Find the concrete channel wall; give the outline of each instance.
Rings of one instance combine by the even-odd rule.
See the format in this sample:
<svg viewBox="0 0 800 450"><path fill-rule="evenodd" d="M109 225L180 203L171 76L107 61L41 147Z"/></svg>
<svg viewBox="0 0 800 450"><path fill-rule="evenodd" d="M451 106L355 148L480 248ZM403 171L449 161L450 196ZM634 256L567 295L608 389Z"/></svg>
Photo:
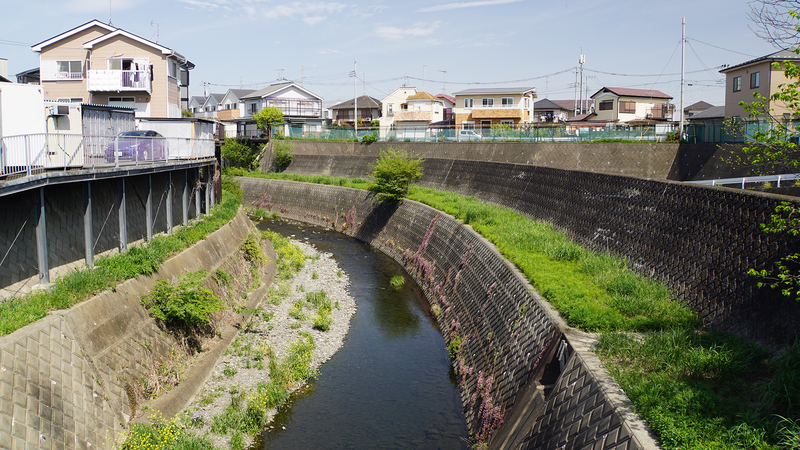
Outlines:
<svg viewBox="0 0 800 450"><path fill-rule="evenodd" d="M141 295L149 291L158 279L170 279L191 271L203 269L212 271L229 261L239 249L242 237L258 231L241 210L232 222L180 254L164 262L156 274L126 281L111 291L106 291L68 310L54 312L43 319L0 338L0 450L33 449L76 449L111 448L132 416L130 400L126 390L126 383L143 375L148 359L167 358L174 339L161 330L140 304Z"/></svg>
<svg viewBox="0 0 800 450"><path fill-rule="evenodd" d="M284 181L241 178L240 182L248 206L268 209L284 217L341 231L375 247L401 264L423 289L437 316L438 323L448 345L460 340L461 344L454 364L469 428L478 436L496 427L489 448L540 449L565 448L617 448L624 449L657 448L641 423L627 411L624 400L614 397L620 388L607 379L602 379L598 362L587 364L588 348L573 345L563 337L564 324L511 264L504 260L494 247L471 229L445 214L419 203L405 201L395 208L375 204L368 192L345 188ZM548 397L544 397L542 378L547 362L567 366ZM503 413L500 421L495 407Z"/></svg>
<svg viewBox="0 0 800 450"><path fill-rule="evenodd" d="M777 290L756 288L756 279L747 275L749 268L770 268L780 257L800 251L797 241L778 234L764 234L759 225L768 221L776 206L785 201L798 204L797 198L751 191L688 184L519 164L429 158L425 160L421 185L453 191L516 210L534 219L552 223L584 246L621 255L639 272L665 283L711 327L732 332L777 347L791 343L800 324L800 309L794 300L781 296ZM339 156L298 154L286 172L309 174L327 173L334 176L367 177L373 156Z"/></svg>

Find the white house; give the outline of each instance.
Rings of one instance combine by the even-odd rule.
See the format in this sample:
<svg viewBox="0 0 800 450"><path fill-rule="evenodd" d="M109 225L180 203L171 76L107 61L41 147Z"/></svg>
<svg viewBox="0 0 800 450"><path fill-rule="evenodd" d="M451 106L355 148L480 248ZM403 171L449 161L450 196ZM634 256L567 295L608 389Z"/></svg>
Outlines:
<svg viewBox="0 0 800 450"><path fill-rule="evenodd" d="M283 82L255 91L241 98L245 105L245 118L251 119L255 113L266 107L275 107L283 111L285 124L284 132L287 136L291 133L316 132L321 131L323 122L322 109L322 98L308 90L293 82Z"/></svg>
<svg viewBox="0 0 800 450"><path fill-rule="evenodd" d="M604 87L591 96L595 103L595 119L616 122L667 121L672 120L674 111L674 105L669 103L672 97L660 91L639 89Z"/></svg>
<svg viewBox="0 0 800 450"><path fill-rule="evenodd" d="M414 87L408 87L404 86L396 89L381 101L382 108L380 122L381 138L385 138L388 132L394 128L395 122L395 113L401 109L401 104L405 102L408 97L417 93L417 89Z"/></svg>

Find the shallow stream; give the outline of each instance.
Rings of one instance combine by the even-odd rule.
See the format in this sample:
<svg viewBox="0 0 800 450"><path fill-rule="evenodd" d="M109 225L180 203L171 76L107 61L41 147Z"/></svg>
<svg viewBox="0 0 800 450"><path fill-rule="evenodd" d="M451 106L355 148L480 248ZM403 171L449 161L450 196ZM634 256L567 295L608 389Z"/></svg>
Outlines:
<svg viewBox="0 0 800 450"><path fill-rule="evenodd" d="M339 233L304 225L268 221L260 224L259 229L267 229L311 243L323 252L330 252L350 278L352 295L358 308L343 346L334 357L321 366L318 377L292 396L250 449L468 449L468 434L458 390L453 377L445 344L419 288L392 259L367 245ZM390 278L402 274L407 282L400 290L390 287Z"/></svg>

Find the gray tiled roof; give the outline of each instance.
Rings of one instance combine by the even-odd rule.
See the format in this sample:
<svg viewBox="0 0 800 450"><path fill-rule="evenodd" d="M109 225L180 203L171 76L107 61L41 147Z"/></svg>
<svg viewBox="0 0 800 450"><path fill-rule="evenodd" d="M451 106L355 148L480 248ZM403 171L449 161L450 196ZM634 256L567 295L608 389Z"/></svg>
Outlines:
<svg viewBox="0 0 800 450"><path fill-rule="evenodd" d="M691 121L703 119L710 119L721 118L725 117L725 106L714 106L703 111L695 114L687 118L687 120Z"/></svg>
<svg viewBox="0 0 800 450"><path fill-rule="evenodd" d="M358 107L363 108L380 108L380 101L370 96L363 95L358 97ZM352 98L348 100L329 107L331 109L346 109L354 107L354 102Z"/></svg>
<svg viewBox="0 0 800 450"><path fill-rule="evenodd" d="M790 50L781 50L776 52L751 60L720 70L720 73L723 73L746 66L767 61L800 60L800 55L797 54Z"/></svg>
<svg viewBox="0 0 800 450"><path fill-rule="evenodd" d="M244 97L239 98L241 99L260 98L271 93L276 92L289 86L295 83L290 82L286 82L284 83L274 84L258 90L252 92Z"/></svg>

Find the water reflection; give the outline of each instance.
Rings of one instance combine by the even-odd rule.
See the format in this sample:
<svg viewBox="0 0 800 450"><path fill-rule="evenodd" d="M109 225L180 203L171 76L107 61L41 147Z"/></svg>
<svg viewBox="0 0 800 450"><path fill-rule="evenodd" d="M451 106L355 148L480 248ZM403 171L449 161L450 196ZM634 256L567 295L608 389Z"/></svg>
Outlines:
<svg viewBox="0 0 800 450"><path fill-rule="evenodd" d="M340 234L303 226L290 226L279 222L261 224L258 228L266 228L301 239L306 238L320 250L333 253L340 266L350 275L351 291L358 306L343 348L321 368L318 378L282 408L270 429L266 429L254 448L289 449L323 448L332 449L373 448L400 449L467 449L467 432L458 391L451 376L449 359L443 341L427 309L427 303L412 280L407 277L404 287L396 290L389 285L390 277L403 273L402 268L389 258L368 246Z"/></svg>

